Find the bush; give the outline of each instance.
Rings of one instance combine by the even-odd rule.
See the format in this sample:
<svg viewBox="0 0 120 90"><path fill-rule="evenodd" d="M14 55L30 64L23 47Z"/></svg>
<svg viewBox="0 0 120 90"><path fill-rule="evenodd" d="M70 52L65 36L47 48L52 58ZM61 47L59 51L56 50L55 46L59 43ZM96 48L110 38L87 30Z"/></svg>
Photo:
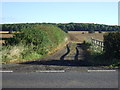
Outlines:
<svg viewBox="0 0 120 90"><path fill-rule="evenodd" d="M104 49L105 53L108 58L113 58L120 59L120 32L111 32L113 33L109 33L105 35L104 36Z"/></svg>
<svg viewBox="0 0 120 90"><path fill-rule="evenodd" d="M90 42L86 41L88 42L84 41L83 43L88 50L88 57L89 59L87 60L90 65L105 66L117 67L117 69L120 65L120 32L115 32L117 33L113 32L115 33L109 33L105 35L104 36L104 50L102 50L102 48L96 45L91 44L90 46Z"/></svg>
<svg viewBox="0 0 120 90"><path fill-rule="evenodd" d="M52 25L38 25L36 26L35 26L31 28L21 29L19 33L15 33L13 37L14 38L8 38L10 39L6 40L6 46L4 46L4 52L2 57L3 61L4 62L9 63L11 59L12 60L25 60L38 59L46 55L53 50L61 43L66 41L66 37L67 35L64 31L57 27Z"/></svg>
<svg viewBox="0 0 120 90"><path fill-rule="evenodd" d="M88 33L92 33L91 34L96 32L93 30L89 30Z"/></svg>
<svg viewBox="0 0 120 90"><path fill-rule="evenodd" d="M82 32L82 34L85 34L85 32Z"/></svg>
<svg viewBox="0 0 120 90"><path fill-rule="evenodd" d="M66 35L66 33L59 28L55 26L51 25L38 25L40 26L36 26L33 28L22 29L20 33L15 33L15 36L14 34L13 38L8 39L6 42L6 44L14 45L16 44L23 43L27 45L41 46L41 47L45 46L44 47L49 45L53 46L53 44L57 44L57 45L61 42L62 42Z"/></svg>
<svg viewBox="0 0 120 90"><path fill-rule="evenodd" d="M99 31L99 33L102 33L102 31Z"/></svg>
<svg viewBox="0 0 120 90"><path fill-rule="evenodd" d="M89 40L85 40L87 41L83 41L84 49L87 49L85 50L89 49L92 44L91 43Z"/></svg>

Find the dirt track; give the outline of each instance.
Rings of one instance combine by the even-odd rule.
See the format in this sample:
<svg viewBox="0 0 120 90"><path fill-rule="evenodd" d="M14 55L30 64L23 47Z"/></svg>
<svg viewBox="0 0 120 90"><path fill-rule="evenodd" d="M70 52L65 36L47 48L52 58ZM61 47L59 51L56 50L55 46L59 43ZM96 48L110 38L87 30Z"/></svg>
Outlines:
<svg viewBox="0 0 120 90"><path fill-rule="evenodd" d="M92 68L96 69L94 67L90 67L92 66L87 62L86 53L82 48L81 40L75 37L77 36L73 34L70 34L70 40L72 41L60 50L53 54L45 58L33 61L26 62L22 63L14 64L9 64L3 65L3 70L12 70L16 72L33 72L37 70L64 70L62 69L67 70L73 70L77 71L75 70L82 71L89 69L87 68ZM101 67L104 68L105 70L105 67ZM100 66L99 68L101 68Z"/></svg>
<svg viewBox="0 0 120 90"><path fill-rule="evenodd" d="M89 69L109 69L106 67L94 67L90 65L89 64L87 61L88 60L84 57L86 57L86 52L85 54L84 50L82 50L80 42L79 44L78 42L74 48L75 48L75 51L71 50L73 49L73 47L71 48L72 43L71 43L66 47L65 47L59 51L58 51L54 54L50 56L49 56L46 58L39 60L26 62L22 63L14 64L9 64L3 65L2 69L5 70L11 70L15 72L34 72L42 70L59 70L72 71L70 70L75 71L85 72Z"/></svg>

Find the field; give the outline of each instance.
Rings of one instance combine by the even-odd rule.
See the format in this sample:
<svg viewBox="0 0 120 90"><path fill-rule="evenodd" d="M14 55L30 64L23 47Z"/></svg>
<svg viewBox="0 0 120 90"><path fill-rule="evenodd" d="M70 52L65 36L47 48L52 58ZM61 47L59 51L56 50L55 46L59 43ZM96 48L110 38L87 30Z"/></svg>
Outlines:
<svg viewBox="0 0 120 90"><path fill-rule="evenodd" d="M91 33L91 34L86 31L69 31L68 32L71 40L77 42L82 42L87 39L94 38L99 40L103 40L103 36L105 33L106 32L98 33L99 32ZM84 34L82 33L84 32ZM73 39L73 37L74 37L74 38Z"/></svg>
<svg viewBox="0 0 120 90"><path fill-rule="evenodd" d="M9 34L9 31L0 31L0 44L1 44L5 43L5 39L12 37L13 37L13 34Z"/></svg>
<svg viewBox="0 0 120 90"><path fill-rule="evenodd" d="M0 40L0 44L1 44L5 43L5 40Z"/></svg>
<svg viewBox="0 0 120 90"><path fill-rule="evenodd" d="M13 36L13 34L2 34L0 37L1 38L9 38Z"/></svg>
<svg viewBox="0 0 120 90"><path fill-rule="evenodd" d="M77 42L83 42L83 41L92 37L99 40L103 40L103 36L105 32L100 33L96 32L92 34L88 33L87 31L68 31L68 33L70 37L71 40ZM13 34L9 34L9 32L7 31L0 31L0 38L4 38L2 39L4 40L0 40L0 44L2 44L6 41L4 39L5 39L9 38L13 36ZM84 32L84 34L82 33ZM73 39L73 37L74 37L74 38Z"/></svg>
<svg viewBox="0 0 120 90"><path fill-rule="evenodd" d="M0 33L4 33L2 34L6 33L9 33L9 31L0 31Z"/></svg>

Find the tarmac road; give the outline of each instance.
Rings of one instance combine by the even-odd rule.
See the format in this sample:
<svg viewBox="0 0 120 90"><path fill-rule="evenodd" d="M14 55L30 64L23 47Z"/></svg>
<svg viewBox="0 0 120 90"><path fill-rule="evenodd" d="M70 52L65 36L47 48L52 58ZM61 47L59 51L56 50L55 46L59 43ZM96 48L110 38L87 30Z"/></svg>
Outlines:
<svg viewBox="0 0 120 90"><path fill-rule="evenodd" d="M3 65L2 70L6 71L7 70L11 70L14 72L8 73L2 73L2 84L3 88L118 88L118 71L112 72L88 72L88 70L105 70L110 68L102 67L95 67L87 65L86 66L86 61L84 61L84 57L83 52L81 48L77 48L79 47L79 43L78 46L76 49L76 53L72 59L70 60L66 60L66 56L70 56L69 55L70 50L69 47L65 48L62 48L64 49L57 52L56 53L56 54L50 56L44 60L40 60L29 62L18 64L13 64ZM35 72L42 70L65 70L65 72L59 73L51 73ZM65 57L65 60L61 60L61 58L64 59Z"/></svg>
<svg viewBox="0 0 120 90"><path fill-rule="evenodd" d="M39 72L23 73L3 73L3 79L2 77L3 81L2 83L3 88L118 88L118 74L117 70L116 72L89 72L89 73L86 71L82 72L78 72L70 71L71 72L51 73L43 73Z"/></svg>

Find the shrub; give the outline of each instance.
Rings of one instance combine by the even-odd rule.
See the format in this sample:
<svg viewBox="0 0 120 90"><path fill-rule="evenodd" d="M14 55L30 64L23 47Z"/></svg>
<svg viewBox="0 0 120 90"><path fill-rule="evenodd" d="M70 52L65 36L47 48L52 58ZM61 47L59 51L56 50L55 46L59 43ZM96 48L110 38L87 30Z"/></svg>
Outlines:
<svg viewBox="0 0 120 90"><path fill-rule="evenodd" d="M59 43L63 41L63 40L66 36L66 33L59 28L55 26L51 25L38 25L40 26L36 26L32 28L30 28L22 29L20 33L15 33L15 36L14 34L13 38L8 39L6 42L6 44L14 45L19 43L23 43L27 45L31 45L43 47L44 45L44 47L49 45L54 46L54 44L58 45Z"/></svg>
<svg viewBox="0 0 120 90"><path fill-rule="evenodd" d="M88 33L92 33L91 34L96 32L93 30L89 30Z"/></svg>
<svg viewBox="0 0 120 90"><path fill-rule="evenodd" d="M82 34L85 34L85 32L82 32Z"/></svg>
<svg viewBox="0 0 120 90"><path fill-rule="evenodd" d="M92 44L91 43L89 40L85 40L87 41L83 41L84 49L87 49L85 50L89 49Z"/></svg>
<svg viewBox="0 0 120 90"><path fill-rule="evenodd" d="M112 58L120 59L120 32L113 32L111 33L105 34L104 37L104 47L105 53L107 57Z"/></svg>
<svg viewBox="0 0 120 90"><path fill-rule="evenodd" d="M102 31L99 31L99 33L102 33Z"/></svg>
<svg viewBox="0 0 120 90"><path fill-rule="evenodd" d="M19 33L15 33L13 37L14 38L8 38L10 39L6 40L6 46L4 46L4 53L3 53L4 55L2 56L3 62L9 63L9 61L13 59L20 60L20 59L25 60L38 59L46 55L53 50L61 43L66 41L68 39L66 39L67 34L62 30L56 26L50 25L36 25L38 26L33 26L35 27L21 29Z"/></svg>

